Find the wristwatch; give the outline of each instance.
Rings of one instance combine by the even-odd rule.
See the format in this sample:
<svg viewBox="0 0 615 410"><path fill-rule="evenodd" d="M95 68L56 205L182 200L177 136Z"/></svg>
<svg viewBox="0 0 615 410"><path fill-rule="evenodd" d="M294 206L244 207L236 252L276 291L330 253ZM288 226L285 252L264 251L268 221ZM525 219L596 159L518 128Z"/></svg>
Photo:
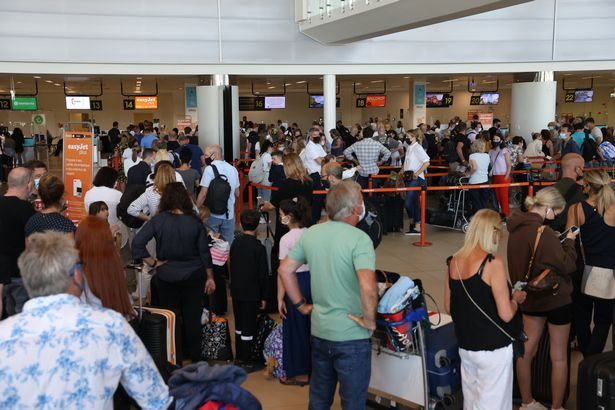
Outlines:
<svg viewBox="0 0 615 410"><path fill-rule="evenodd" d="M302 299L298 302L293 304L292 306L297 309L298 309L302 306L306 304L306 302L305 298L300 298Z"/></svg>

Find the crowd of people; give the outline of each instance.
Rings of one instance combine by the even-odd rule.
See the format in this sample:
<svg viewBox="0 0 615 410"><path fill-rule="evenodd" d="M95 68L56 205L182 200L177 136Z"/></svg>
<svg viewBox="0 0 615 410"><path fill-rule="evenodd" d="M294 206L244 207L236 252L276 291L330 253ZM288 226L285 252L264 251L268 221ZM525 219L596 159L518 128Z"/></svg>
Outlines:
<svg viewBox="0 0 615 410"><path fill-rule="evenodd" d="M525 199L525 211L509 212L509 187L470 189L473 216L463 247L450 258L446 281L446 308L452 314L460 347L464 401L481 408L512 408L512 372L516 370L524 409L543 409L532 397L531 364L546 323L551 345L553 410L562 408L568 367L567 351L572 325L580 350L586 357L603 351L613 319L614 296L590 294L585 280L593 268L615 270L608 246L615 231L615 198L607 172L592 167L612 163L615 153L612 129L596 127L592 118L556 121L526 139L504 133L497 118L487 130L475 119L468 124L455 117L448 126L420 124L411 130L376 119L346 128L340 120L327 136L320 122L314 122L304 136L297 124L256 125L245 118L241 123L252 182L259 184L259 209L243 211L235 221L235 205L241 189L238 167L226 161L220 145L200 146L192 130L160 132L149 122L120 131L116 122L104 140L110 166L100 168L83 200L88 216L76 224L65 216L64 183L40 161L3 160L8 189L0 199L0 289L2 293L0 337L2 371L15 393L10 399L28 405L62 406L69 396L82 403L109 405L119 381L142 408L165 408L170 402L168 390L129 322L137 321L133 295L124 272L125 264L141 262L149 272L152 304L179 313L186 350L185 361L201 361L201 315L204 307L226 313L225 275L229 278L234 317L236 363L250 373L260 366L252 353L259 311L277 311L283 321L283 385L310 385L310 409L330 408L337 384L344 409L364 409L370 374L370 335L376 326L375 309L378 299L373 238L355 227L366 217L367 200L361 193L385 164L399 167L399 182L408 187L426 186L428 167L434 159L447 161L450 172L477 185L511 182L512 170L539 170L548 175L561 161L561 177L553 187L543 188ZM420 233L421 217L418 191L408 191L401 205L408 213L408 236ZM273 246L270 253L259 239L264 215L274 214ZM42 396L29 395L15 372L29 368L34 386L48 385ZM217 240L228 244L228 254L221 270L213 265L211 248ZM504 220L509 233L508 266L496 254ZM16 140L15 132L2 139L2 155L7 157ZM524 352L513 365L513 344L523 337ZM114 351L113 364L103 360L106 351ZM53 382L42 382L42 374L54 375ZM43 349L51 359L37 362ZM87 375L76 380L79 368Z"/></svg>

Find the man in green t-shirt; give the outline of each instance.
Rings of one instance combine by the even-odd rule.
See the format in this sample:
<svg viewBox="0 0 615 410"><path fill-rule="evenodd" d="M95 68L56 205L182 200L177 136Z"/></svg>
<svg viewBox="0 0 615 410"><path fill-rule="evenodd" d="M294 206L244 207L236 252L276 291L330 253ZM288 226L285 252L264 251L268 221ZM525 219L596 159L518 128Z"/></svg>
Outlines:
<svg viewBox="0 0 615 410"><path fill-rule="evenodd" d="M326 204L329 221L309 228L282 262L278 271L293 307L303 314L311 314L312 373L310 383L309 410L320 410L329 409L333 401L336 387L339 381L342 406L345 410L364 410L371 372L371 345L369 339L376 326L375 320L378 295L375 273L375 253L371 239L366 233L355 227L364 212L364 207L360 187L356 182L345 181L331 188L327 195ZM300 290L294 273L303 263L308 263L310 267L313 305L307 304Z"/></svg>

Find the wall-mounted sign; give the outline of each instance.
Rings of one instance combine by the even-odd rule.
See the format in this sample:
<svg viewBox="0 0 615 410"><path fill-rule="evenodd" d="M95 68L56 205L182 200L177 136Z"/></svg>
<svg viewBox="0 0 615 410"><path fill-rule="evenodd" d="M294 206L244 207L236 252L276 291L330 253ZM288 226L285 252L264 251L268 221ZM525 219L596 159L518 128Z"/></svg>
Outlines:
<svg viewBox="0 0 615 410"><path fill-rule="evenodd" d="M126 110L134 110L135 108L135 101L132 99L124 99L123 102L123 109Z"/></svg>
<svg viewBox="0 0 615 410"><path fill-rule="evenodd" d="M16 96L12 101L12 109L16 111L37 111L37 97L24 97Z"/></svg>
<svg viewBox="0 0 615 410"><path fill-rule="evenodd" d="M102 111L103 109L103 107L102 100L91 100L90 103L90 109L93 111Z"/></svg>
<svg viewBox="0 0 615 410"><path fill-rule="evenodd" d="M149 96L145 97L137 96L134 99L136 109L141 109L154 110L158 108L158 103L157 96Z"/></svg>
<svg viewBox="0 0 615 410"><path fill-rule="evenodd" d="M366 104L366 98L362 97L360 97L356 99L356 108L364 108Z"/></svg>
<svg viewBox="0 0 615 410"><path fill-rule="evenodd" d="M32 122L33 124L38 126L45 125L46 121L45 116L44 114L33 114L32 117Z"/></svg>

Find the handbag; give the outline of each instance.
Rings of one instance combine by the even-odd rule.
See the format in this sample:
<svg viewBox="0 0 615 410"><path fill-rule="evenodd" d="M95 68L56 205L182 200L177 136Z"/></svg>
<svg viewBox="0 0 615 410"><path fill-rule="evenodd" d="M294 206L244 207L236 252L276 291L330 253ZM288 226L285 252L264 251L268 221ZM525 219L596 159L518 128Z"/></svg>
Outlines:
<svg viewBox="0 0 615 410"><path fill-rule="evenodd" d="M252 356L253 360L257 363L264 363L265 361L264 351L265 343L268 337L275 327L275 322L267 313L263 313L259 315L257 320L256 333L253 340L252 349Z"/></svg>
<svg viewBox="0 0 615 410"><path fill-rule="evenodd" d="M602 299L615 299L615 273L613 269L587 265L583 244L580 232L579 233L579 238L581 254L583 259L584 267L583 275L581 285L581 292L586 295ZM579 226L578 221L578 206L575 206L574 210L576 225Z"/></svg>
<svg viewBox="0 0 615 410"><path fill-rule="evenodd" d="M534 295L546 295L548 294L557 295L560 284L559 278L556 273L547 268L542 271L539 275L530 280L535 256L542 235L546 227L543 225L538 229L531 257L529 263L527 272L524 280L527 284L523 290Z"/></svg>
<svg viewBox="0 0 615 410"><path fill-rule="evenodd" d="M211 319L202 327L201 355L203 360L229 361L233 360L233 355L231 347L231 338L227 318L215 316L212 315Z"/></svg>

